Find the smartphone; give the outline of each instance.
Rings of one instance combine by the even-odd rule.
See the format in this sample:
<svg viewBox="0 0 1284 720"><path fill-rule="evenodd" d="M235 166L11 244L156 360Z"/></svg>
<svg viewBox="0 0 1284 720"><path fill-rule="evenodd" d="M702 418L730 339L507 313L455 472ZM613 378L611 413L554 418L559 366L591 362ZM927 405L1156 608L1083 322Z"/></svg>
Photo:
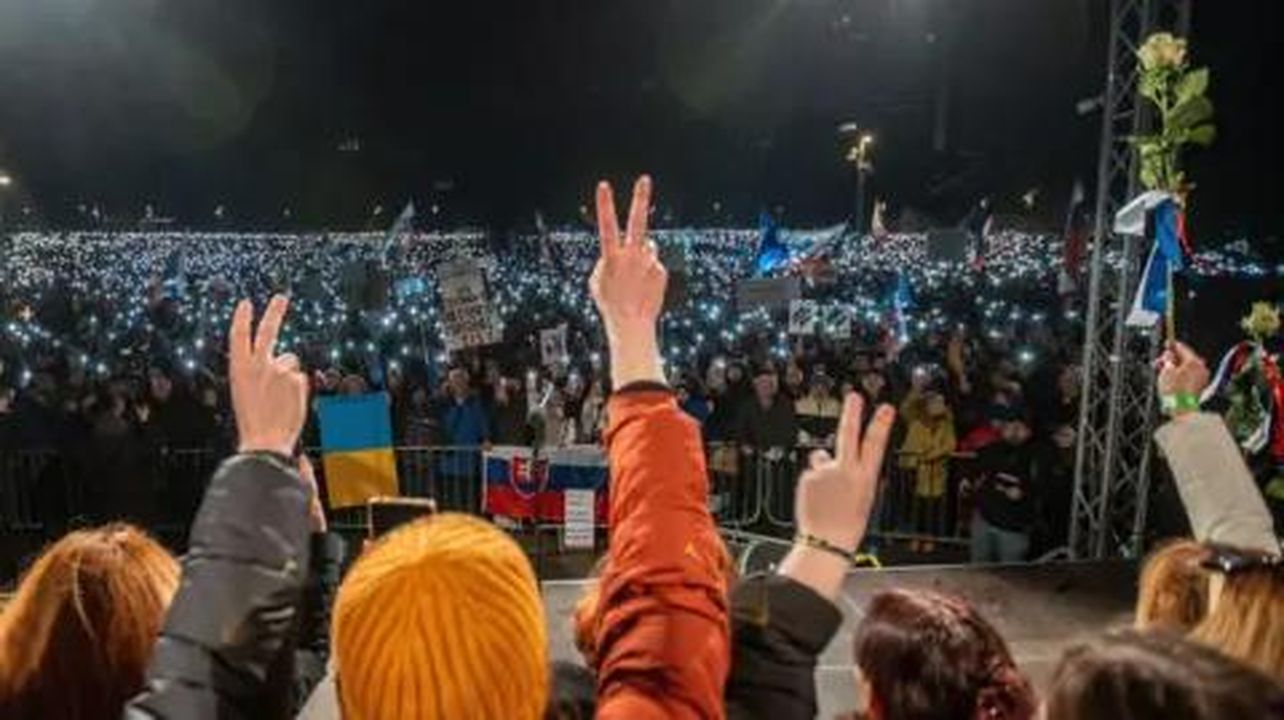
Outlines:
<svg viewBox="0 0 1284 720"><path fill-rule="evenodd" d="M431 499L381 496L372 498L367 502L367 536L372 539L380 537L406 523L435 514L438 510L435 501Z"/></svg>

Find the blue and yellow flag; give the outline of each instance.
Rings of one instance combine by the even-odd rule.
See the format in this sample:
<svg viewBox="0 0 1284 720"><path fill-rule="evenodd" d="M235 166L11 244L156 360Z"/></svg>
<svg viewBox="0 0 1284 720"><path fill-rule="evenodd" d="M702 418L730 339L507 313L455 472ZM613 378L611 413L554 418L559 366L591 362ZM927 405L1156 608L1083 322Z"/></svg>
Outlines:
<svg viewBox="0 0 1284 720"><path fill-rule="evenodd" d="M317 412L320 425L324 472L330 508L342 508L365 504L372 496L398 496L398 479L391 427L389 401L385 393L371 393L366 395L322 397L317 400Z"/></svg>

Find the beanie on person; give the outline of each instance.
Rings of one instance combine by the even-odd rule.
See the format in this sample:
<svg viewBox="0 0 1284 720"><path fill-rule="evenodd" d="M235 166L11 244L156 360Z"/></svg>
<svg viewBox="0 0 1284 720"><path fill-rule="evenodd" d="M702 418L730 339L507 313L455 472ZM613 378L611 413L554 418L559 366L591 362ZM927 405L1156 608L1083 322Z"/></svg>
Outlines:
<svg viewBox="0 0 1284 720"><path fill-rule="evenodd" d="M545 619L537 583L529 562L520 547L506 534L485 521L467 515L445 514L410 523L382 539L358 560L341 585L334 607L332 636L340 704L343 720L417 720L487 718L534 720L543 717L549 690Z"/></svg>

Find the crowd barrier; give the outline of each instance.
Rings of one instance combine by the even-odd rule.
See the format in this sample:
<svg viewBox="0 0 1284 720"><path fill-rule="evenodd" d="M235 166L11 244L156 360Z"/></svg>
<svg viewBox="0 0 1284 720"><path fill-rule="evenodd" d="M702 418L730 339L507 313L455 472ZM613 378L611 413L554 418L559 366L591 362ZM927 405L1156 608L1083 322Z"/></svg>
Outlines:
<svg viewBox="0 0 1284 720"><path fill-rule="evenodd" d="M877 539L935 544L963 544L967 542L972 511L972 498L969 489L977 478L974 454L961 453L927 460L910 453L898 453L887 458L882 474L867 534ZM734 530L755 530L778 533L794 530L794 508L797 480L813 447L759 451L732 444L709 445L710 509L722 528Z"/></svg>
<svg viewBox="0 0 1284 720"><path fill-rule="evenodd" d="M115 468L69 452L34 450L0 452L0 531L55 535L71 525L108 520L113 512L154 528L163 535L182 536L195 512L207 482L223 455L213 451L159 449ZM970 524L971 498L967 489L975 474L972 457L960 454L928 460L897 453L887 459L867 534L883 540L966 544ZM711 443L707 448L711 512L721 528L787 538L792 534L797 478L806 464L810 448L759 451L728 443ZM481 447L395 447L401 495L434 499L441 511L484 513L486 487ZM361 507L332 512L331 525L356 532L365 522ZM310 451L322 490L326 487L324 459L317 452ZM117 497L118 482L131 489L124 501Z"/></svg>

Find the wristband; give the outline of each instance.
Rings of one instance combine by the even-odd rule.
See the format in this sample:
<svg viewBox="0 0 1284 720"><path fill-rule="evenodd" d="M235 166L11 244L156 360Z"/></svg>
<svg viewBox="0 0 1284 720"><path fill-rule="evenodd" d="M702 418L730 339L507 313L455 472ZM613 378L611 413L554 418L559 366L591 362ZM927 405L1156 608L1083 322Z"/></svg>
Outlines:
<svg viewBox="0 0 1284 720"><path fill-rule="evenodd" d="M1200 401L1198 396L1191 393L1180 392L1161 396L1161 406L1164 413L1171 416L1187 412L1194 412L1200 410Z"/></svg>
<svg viewBox="0 0 1284 720"><path fill-rule="evenodd" d="M839 556L845 560L850 564L856 564L863 558L855 551L849 551L818 537L804 533L799 533L795 538L795 542L806 546L815 549Z"/></svg>
<svg viewBox="0 0 1284 720"><path fill-rule="evenodd" d="M263 449L238 452L238 456L258 458L276 466L280 469L298 472L298 460L275 451Z"/></svg>

